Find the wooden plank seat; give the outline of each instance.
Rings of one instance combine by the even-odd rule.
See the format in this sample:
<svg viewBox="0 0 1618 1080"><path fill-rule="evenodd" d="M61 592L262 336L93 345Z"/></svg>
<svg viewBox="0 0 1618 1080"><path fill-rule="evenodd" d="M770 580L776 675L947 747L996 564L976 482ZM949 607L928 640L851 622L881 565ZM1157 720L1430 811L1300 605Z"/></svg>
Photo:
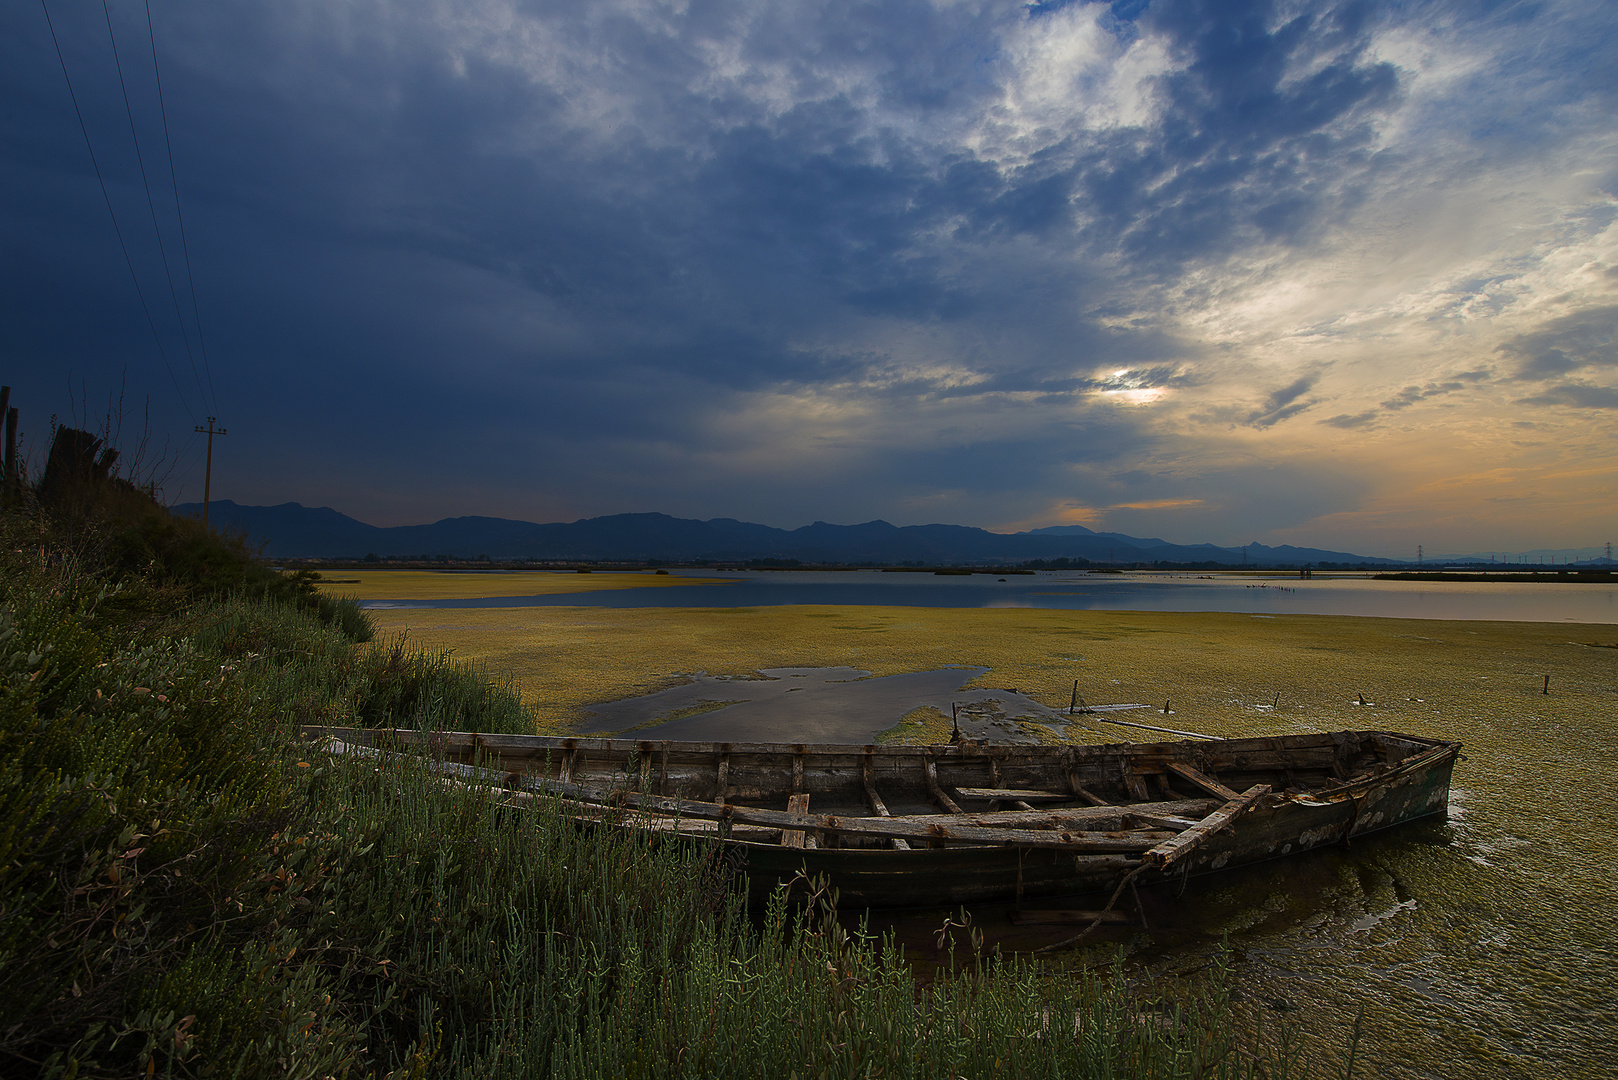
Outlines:
<svg viewBox="0 0 1618 1080"><path fill-rule="evenodd" d="M1238 793L1190 766L1180 762L1171 761L1166 763L1166 768L1170 771L1222 799L1229 801L1239 797Z"/></svg>
<svg viewBox="0 0 1618 1080"><path fill-rule="evenodd" d="M957 786L955 790L960 797L968 799L1010 800L1019 800L1032 803L1039 802L1073 801L1075 796L1071 793L1065 793L1025 789L966 787Z"/></svg>

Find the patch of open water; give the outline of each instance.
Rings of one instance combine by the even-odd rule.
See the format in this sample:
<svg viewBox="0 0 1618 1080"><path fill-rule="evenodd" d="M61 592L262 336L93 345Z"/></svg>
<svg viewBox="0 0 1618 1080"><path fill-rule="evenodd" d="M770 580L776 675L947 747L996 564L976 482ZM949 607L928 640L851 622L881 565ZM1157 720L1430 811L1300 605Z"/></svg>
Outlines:
<svg viewBox="0 0 1618 1080"><path fill-rule="evenodd" d="M1457 620L1618 623L1618 585L1605 583L1380 581L1361 575L1256 578L1252 575L1173 573L1086 574L1069 571L1040 571L1034 574L937 576L927 573L699 570L674 573L732 579L720 584L618 589L532 596L363 602L367 608L475 608L573 606L613 608L760 607L786 605L856 605L961 608L982 607L1273 614L1345 615Z"/></svg>
<svg viewBox="0 0 1618 1080"><path fill-rule="evenodd" d="M964 684L989 670L981 667L958 666L871 679L869 672L846 667L760 669L758 679L694 674L688 683L643 696L592 706L590 732L682 741L742 741L867 743L914 709L929 706L950 717L959 705L958 725L965 736L1001 742L1028 743L1040 741L1040 734L1083 723L1028 697L1015 688L965 689Z"/></svg>

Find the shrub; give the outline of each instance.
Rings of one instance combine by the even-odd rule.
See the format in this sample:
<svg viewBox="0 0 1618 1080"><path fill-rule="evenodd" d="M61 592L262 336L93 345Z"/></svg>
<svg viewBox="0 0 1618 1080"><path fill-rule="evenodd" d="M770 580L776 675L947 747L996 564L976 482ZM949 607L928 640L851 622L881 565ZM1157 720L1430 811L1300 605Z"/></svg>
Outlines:
<svg viewBox="0 0 1618 1080"><path fill-rule="evenodd" d="M172 577L59 543L61 525L13 513L0 518L0 972L0 1073L56 1077L533 1076L1246 1077L1288 1077L1297 1065L1289 1045L1235 1045L1224 992L1146 1003L1128 996L1122 980L1052 973L1032 963L983 956L922 984L893 945L843 928L825 896L793 907L778 895L760 924L748 919L720 848L631 830L577 824L557 802L501 803L497 793L442 781L423 759L332 758L298 738L297 723L532 730L519 697L445 656L396 639L356 646L352 629L295 595L245 582L199 585L196 565Z"/></svg>
<svg viewBox="0 0 1618 1080"><path fill-rule="evenodd" d="M267 871L264 843L294 812L283 752L245 712L242 687L188 643L164 639L111 642L99 634L94 603L105 594L36 574L9 578L0 607L0 890L5 918L0 923L0 1008L0 1057L42 1066L74 1060L83 1048L139 1042L133 1005L153 978L223 932L251 937L268 917L259 886Z"/></svg>

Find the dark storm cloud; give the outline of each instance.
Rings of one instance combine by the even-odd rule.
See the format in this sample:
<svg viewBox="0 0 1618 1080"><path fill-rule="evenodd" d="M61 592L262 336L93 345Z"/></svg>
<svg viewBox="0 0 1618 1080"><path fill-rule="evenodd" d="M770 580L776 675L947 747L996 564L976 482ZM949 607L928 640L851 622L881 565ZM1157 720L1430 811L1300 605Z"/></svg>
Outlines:
<svg viewBox="0 0 1618 1080"><path fill-rule="evenodd" d="M1379 408L1353 414L1339 414L1316 422L1321 425L1346 430L1373 428L1389 413L1397 412L1418 404L1460 392L1488 379L1493 373L1487 369L1476 369L1459 373L1446 381L1407 386L1391 397L1381 402Z"/></svg>
<svg viewBox="0 0 1618 1080"><path fill-rule="evenodd" d="M1128 169L1111 168L1107 183L1127 225L1124 240L1137 257L1229 251L1230 245L1260 241L1301 242L1345 205L1360 199L1373 137L1370 119L1397 101L1400 80L1392 65L1367 59L1367 15L1362 5L1308 6L1279 26L1274 5L1261 2L1154 5L1145 20L1168 35L1190 64L1164 80L1170 103L1161 140ZM1129 206L1141 183L1169 178L1146 205ZM1288 74L1300 64L1314 68L1306 77L1288 81ZM1330 171L1318 167L1327 158L1335 164Z"/></svg>
<svg viewBox="0 0 1618 1080"><path fill-rule="evenodd" d="M1399 77L1392 65L1367 58L1368 23L1359 5L1310 6L1286 22L1278 19L1274 5L1259 2L1156 5L1140 17L1142 30L1162 35L1181 66L1157 80L1164 111L1150 140L1131 129L1051 146L1039 168L1019 184L1021 200L1045 209L1030 221L1043 232L1067 226L1075 213L1085 219L1085 240L1128 255L1133 265L1165 273L1192 260L1227 257L1254 243L1302 244L1362 199L1372 176L1373 119L1398 101ZM1012 205L1011 197L1002 194L992 206Z"/></svg>
<svg viewBox="0 0 1618 1080"><path fill-rule="evenodd" d="M1379 415L1376 410L1354 414L1341 414L1316 422L1323 425L1349 430L1373 426Z"/></svg>
<svg viewBox="0 0 1618 1080"><path fill-rule="evenodd" d="M557 93L487 61L462 73L446 70L426 40L385 51L370 41L328 60L344 74L336 81L318 55L299 62L315 79L290 92L293 106L317 133L295 167L256 153L244 164L253 175L301 174L304 213L325 211L346 230L496 270L517 271L536 290L592 311L620 306L701 326L701 315L731 323L768 304L771 319L802 317L834 298L858 311L907 318L965 318L978 314L986 285L955 246L935 243L940 228L982 244L1026 234L1086 249L1178 262L1248 242L1295 239L1336 206L1349 149L1365 139L1361 118L1392 100L1393 69L1363 61L1364 32L1343 14L1326 9L1268 31L1261 7L1220 15L1182 11L1150 21L1189 62L1167 80L1166 135L1139 153L1134 135L1059 138L1016 166L963 158L906 134L901 123L969 106L994 87L973 73L986 62L978 25L922 5L851 7L811 19L769 17L747 27L741 43L746 63L787 62L791 90L808 95L776 114L732 89L693 89L703 35L735 27L684 27L673 39L629 18L585 30L580 16L550 19L550 29L615 58L613 93L627 99L631 131L602 145L556 121ZM1282 88L1287 67L1329 57L1310 77ZM837 89L839 74L862 81L876 104ZM1060 263L1037 268L1085 285L1083 273ZM285 139L253 139L282 158ZM341 92L353 81L371 88L356 100ZM501 151L518 138L540 153Z"/></svg>
<svg viewBox="0 0 1618 1080"><path fill-rule="evenodd" d="M1447 395L1466 388L1466 383L1459 381L1450 381L1441 383L1429 383L1423 386L1407 386L1393 397L1380 403L1382 408L1390 411L1404 409L1423 401Z"/></svg>
<svg viewBox="0 0 1618 1080"><path fill-rule="evenodd" d="M1226 376L1176 323L1163 296L1212 305L1223 268L1314 248L1372 198L1400 156L1378 143L1378 126L1406 100L1406 78L1374 48L1376 32L1417 14L1381 4L1150 3L939 6L917 2L648 5L601 2L523 5L172 4L155 12L179 175L221 410L230 414L239 498L319 498L411 519L452 510L530 515L666 508L706 515L770 511L778 522L891 514L951 491L958 520L1010 520L1059 495L1066 470L1162 450L1150 408L1114 409L1107 395L1162 390L1193 400ZM41 13L14 5L0 35L4 314L23 365L106 383L127 364L173 430L187 431L207 407L161 281L103 25L55 0L65 54L180 391L173 393L117 247ZM1525 378L1560 377L1611 363L1611 313L1522 337L1507 350ZM1315 377L1292 366L1261 405L1213 410L1225 421L1269 430L1317 404ZM865 487L777 478L824 452ZM1458 391L1469 378L1422 375L1383 409ZM153 84L131 85L143 140L159 136ZM114 2L121 47L142 41L143 9ZM1065 28L1091 36L1028 60L1029 42ZM1023 84L1064 63L1075 71L1042 98ZM1139 45L1139 87L1107 82ZM1371 415L1343 413L1321 424L1363 428ZM43 374L26 387L33 401L48 396Z"/></svg>
<svg viewBox="0 0 1618 1080"><path fill-rule="evenodd" d="M1540 380L1560 378L1572 372L1589 369L1618 368L1618 305L1608 305L1579 311L1548 321L1530 333L1518 336L1501 347L1501 351L1520 362L1514 377L1524 380Z"/></svg>
<svg viewBox="0 0 1618 1080"><path fill-rule="evenodd" d="M1549 387L1538 395L1521 399L1522 404L1560 406L1588 409L1618 409L1618 389L1580 384L1565 384Z"/></svg>
<svg viewBox="0 0 1618 1080"><path fill-rule="evenodd" d="M1262 405L1250 412L1245 419L1246 424L1258 428L1269 428L1304 411L1317 403L1314 399L1299 401L1315 384L1318 376L1306 375L1270 394Z"/></svg>

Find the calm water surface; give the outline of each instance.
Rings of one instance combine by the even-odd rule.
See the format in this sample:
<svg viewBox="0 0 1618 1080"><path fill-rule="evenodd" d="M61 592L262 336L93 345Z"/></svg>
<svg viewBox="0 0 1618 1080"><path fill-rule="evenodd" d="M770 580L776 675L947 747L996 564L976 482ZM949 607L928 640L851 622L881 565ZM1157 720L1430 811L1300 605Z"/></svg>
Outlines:
<svg viewBox="0 0 1618 1080"><path fill-rule="evenodd" d="M946 576L918 573L780 571L776 572L675 571L676 576L727 577L726 583L604 590L545 595L441 600L369 601L370 608L460 608L570 606L621 608L664 607L754 607L784 605L860 605L958 608L981 607L1377 616L1455 620L1618 623L1618 584L1377 581L1361 575L1299 577L1174 573L1090 574L1054 571L998 578L994 575Z"/></svg>

